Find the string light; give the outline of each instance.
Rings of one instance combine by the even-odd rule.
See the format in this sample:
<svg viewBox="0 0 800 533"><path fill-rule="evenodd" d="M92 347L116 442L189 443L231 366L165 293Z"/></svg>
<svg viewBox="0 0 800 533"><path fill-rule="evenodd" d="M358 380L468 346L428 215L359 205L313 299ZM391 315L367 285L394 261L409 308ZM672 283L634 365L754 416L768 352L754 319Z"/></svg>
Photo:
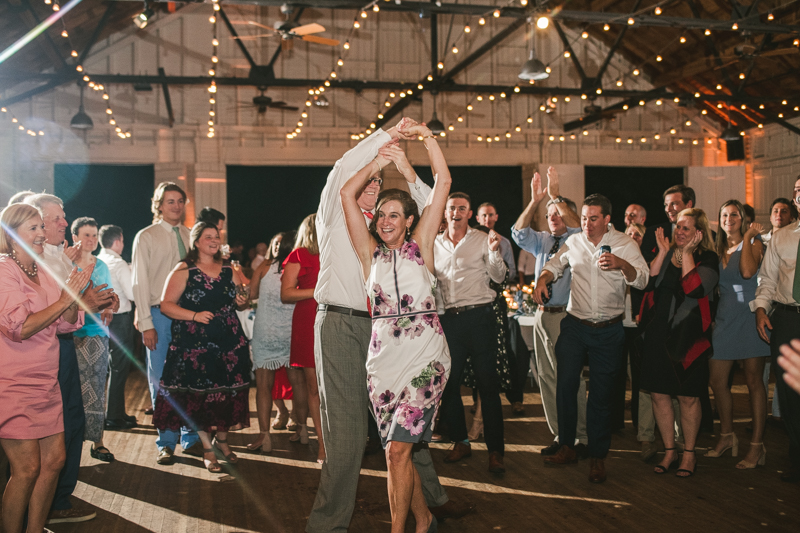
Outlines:
<svg viewBox="0 0 800 533"><path fill-rule="evenodd" d="M610 26L608 24L604 24L603 29L604 31L608 31L610 30Z"/></svg>

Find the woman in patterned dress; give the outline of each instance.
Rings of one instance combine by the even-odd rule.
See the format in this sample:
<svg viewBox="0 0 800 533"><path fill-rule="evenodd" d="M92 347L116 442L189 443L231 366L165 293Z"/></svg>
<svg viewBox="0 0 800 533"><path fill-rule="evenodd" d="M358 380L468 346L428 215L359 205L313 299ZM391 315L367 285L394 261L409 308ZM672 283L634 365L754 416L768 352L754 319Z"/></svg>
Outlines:
<svg viewBox="0 0 800 533"><path fill-rule="evenodd" d="M156 428L178 430L182 425L195 428L203 445L205 467L212 473L222 472L208 433L216 431L214 445L230 464L239 460L227 445L227 431L249 427L249 391L251 366L248 342L235 311L248 307L247 295L237 288L244 283L241 274L221 258L219 232L215 226L200 221L191 230L191 249L168 277L162 298L161 312L172 319L172 340L169 347L154 410L153 422Z"/></svg>
<svg viewBox="0 0 800 533"><path fill-rule="evenodd" d="M433 247L451 183L449 170L435 137L425 125L413 125L402 132L409 139L421 136L429 155L436 183L420 218L415 203L407 192L397 189L384 190L379 196L375 214L368 230L365 226L363 214L357 203L357 198L374 174L403 154L396 141L391 141L381 148L377 157L353 176L340 191L349 235L361 263L373 317L372 336L367 361L367 388L386 456L388 469L388 487L393 533L403 532L409 509L415 516L417 533L437 530L437 523L426 507L419 476L411 460L412 448L415 443L430 441L435 417L449 372L450 362L449 352L436 310Z"/></svg>

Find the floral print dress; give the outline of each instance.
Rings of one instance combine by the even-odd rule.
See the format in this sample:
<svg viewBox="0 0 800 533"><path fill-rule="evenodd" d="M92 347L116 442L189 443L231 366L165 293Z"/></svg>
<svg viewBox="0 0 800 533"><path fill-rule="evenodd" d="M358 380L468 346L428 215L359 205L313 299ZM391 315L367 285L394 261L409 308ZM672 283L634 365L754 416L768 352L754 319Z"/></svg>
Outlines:
<svg viewBox="0 0 800 533"><path fill-rule="evenodd" d="M372 316L372 333L367 362L367 387L373 411L384 448L389 441L412 442L430 441L435 418L450 370L450 358L448 346L437 314L434 294L436 278L425 265L417 243L411 240L398 249L390 250L381 243L374 252L370 272L366 285L370 300Z"/></svg>
<svg viewBox="0 0 800 533"><path fill-rule="evenodd" d="M215 315L208 324L191 321L172 320L172 340L169 347L156 401L153 420L157 429L177 430L183 425L202 431L226 431L249 427L249 392L251 365L248 342L236 313L236 288L230 264L225 263L218 277L211 277L195 265L189 262L188 278L185 289L177 304L194 312L210 311Z"/></svg>

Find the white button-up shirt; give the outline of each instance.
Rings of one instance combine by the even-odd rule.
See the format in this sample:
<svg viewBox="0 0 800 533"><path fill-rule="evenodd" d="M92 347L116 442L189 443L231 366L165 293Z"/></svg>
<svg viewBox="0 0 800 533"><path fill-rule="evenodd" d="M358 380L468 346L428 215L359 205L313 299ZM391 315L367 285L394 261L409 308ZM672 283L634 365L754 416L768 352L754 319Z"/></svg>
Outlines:
<svg viewBox="0 0 800 533"><path fill-rule="evenodd" d="M623 233L612 229L606 232L597 246L591 243L583 232L571 235L559 251L544 267L558 279L567 267L572 267L572 280L567 312L580 319L596 322L608 320L622 315L625 310L626 285L643 290L649 279L649 268L643 257L636 242ZM632 282L628 282L621 270L601 270L598 264L602 246L610 246L612 254L628 262L636 271L636 277Z"/></svg>
<svg viewBox="0 0 800 533"><path fill-rule="evenodd" d="M135 300L132 287L132 275L130 267L127 262L124 261L121 256L111 249L102 248L101 252L98 255L98 259L102 260L109 268L111 280L111 284L120 301L119 309L116 314L129 312L132 308L131 302Z"/></svg>
<svg viewBox="0 0 800 533"><path fill-rule="evenodd" d="M74 266L72 262L64 252L65 246L63 243L57 246L45 242L43 254L39 257L49 270L49 273L59 284L63 289L63 284L69 276Z"/></svg>
<svg viewBox="0 0 800 533"><path fill-rule="evenodd" d="M477 305L492 302L496 296L496 292L489 287L490 279L501 284L504 280L507 268L500 251L490 251L488 245L488 234L469 227L466 234L456 245L451 241L447 231L436 237L434 251L435 273L442 301L445 309L470 305Z"/></svg>
<svg viewBox="0 0 800 533"><path fill-rule="evenodd" d="M134 299L137 303L137 309L139 330L143 332L154 328L151 315L150 307L160 305L162 295L166 280L170 272L181 260L176 235L171 225L163 220L140 231L134 239L132 256L133 270L132 274ZM179 225L180 234L187 252L189 251L190 231L184 225Z"/></svg>
<svg viewBox="0 0 800 533"><path fill-rule="evenodd" d="M794 306L799 305L793 296L793 288L797 259L798 246L800 246L800 221L784 227L774 232L767 247L758 277L758 287L755 294L755 299L750 303L750 307L753 312L759 307L764 308L767 313L771 312L773 302Z"/></svg>
<svg viewBox="0 0 800 533"><path fill-rule="evenodd" d="M367 298L361 266L349 238L345 224L340 192L345 183L356 173L377 156L379 148L392 139L390 135L379 129L346 153L336 162L327 179L327 183L322 192L316 220L317 237L320 251L320 270L314 296L315 300L320 304L341 306L357 310L366 311ZM409 183L410 193L421 213L431 190L418 176L414 184Z"/></svg>

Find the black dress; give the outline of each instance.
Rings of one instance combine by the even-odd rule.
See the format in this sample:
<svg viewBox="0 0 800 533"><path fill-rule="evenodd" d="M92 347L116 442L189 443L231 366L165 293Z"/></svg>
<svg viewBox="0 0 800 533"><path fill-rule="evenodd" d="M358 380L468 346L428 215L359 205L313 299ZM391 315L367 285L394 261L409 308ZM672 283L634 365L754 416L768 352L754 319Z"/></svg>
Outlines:
<svg viewBox="0 0 800 533"><path fill-rule="evenodd" d="M157 397L154 415L154 426L159 429L177 430L184 425L200 431L224 431L249 427L249 392L251 365L248 342L235 311L236 288L230 264L224 264L218 278L211 277L189 262L188 281L177 305L194 312L210 311L215 314L208 325L192 321L172 320L172 339L169 347Z"/></svg>
<svg viewBox="0 0 800 533"><path fill-rule="evenodd" d="M714 296L719 277L717 254L711 251L694 252L695 268L684 277L680 268L673 265L671 261L674 252L670 251L664 261L659 275L648 284L642 306L642 319L645 326L640 384L642 389L650 392L699 398L708 385L708 361L712 353L711 334L715 308Z"/></svg>

